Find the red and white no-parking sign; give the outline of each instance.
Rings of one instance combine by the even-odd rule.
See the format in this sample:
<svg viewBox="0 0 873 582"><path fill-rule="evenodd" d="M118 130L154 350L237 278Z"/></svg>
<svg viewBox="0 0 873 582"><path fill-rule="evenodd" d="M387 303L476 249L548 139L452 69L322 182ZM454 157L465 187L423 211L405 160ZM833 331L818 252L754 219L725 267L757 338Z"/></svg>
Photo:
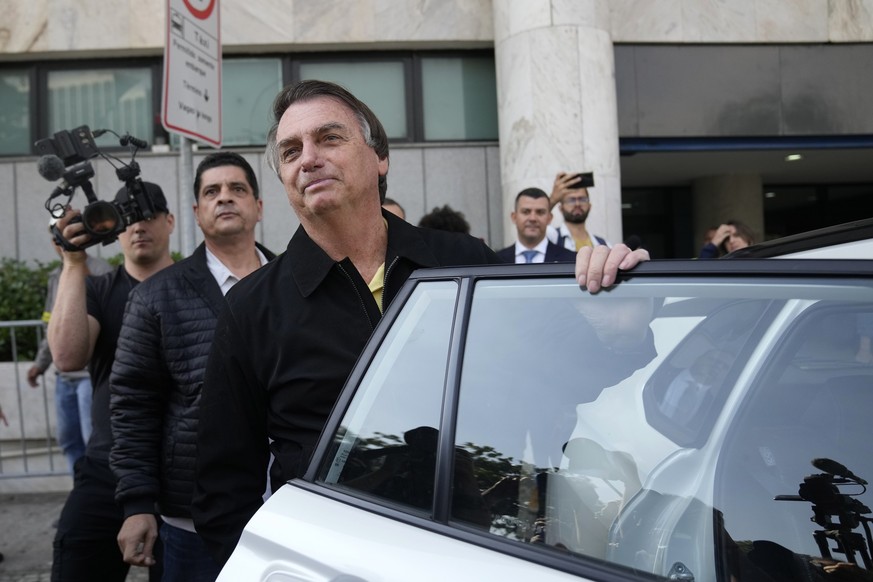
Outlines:
<svg viewBox="0 0 873 582"><path fill-rule="evenodd" d="M164 88L162 110L162 124L169 131L179 133L217 147L221 145L221 52L219 0L167 0L167 33L164 60Z"/></svg>

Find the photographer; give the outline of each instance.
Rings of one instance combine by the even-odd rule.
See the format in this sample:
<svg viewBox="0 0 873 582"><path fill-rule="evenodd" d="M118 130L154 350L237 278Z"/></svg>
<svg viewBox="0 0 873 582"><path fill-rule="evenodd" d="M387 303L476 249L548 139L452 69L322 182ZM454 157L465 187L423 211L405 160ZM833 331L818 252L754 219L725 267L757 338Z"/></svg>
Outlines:
<svg viewBox="0 0 873 582"><path fill-rule="evenodd" d="M573 174L561 172L555 178L552 191L549 197L552 208L559 203L565 223L556 228L551 226L547 230L547 238L553 243L573 251L577 251L586 246L593 247L600 246L613 247L610 243L600 236L588 234L585 224L592 207L590 199L589 187L593 187L593 174Z"/></svg>
<svg viewBox="0 0 873 582"><path fill-rule="evenodd" d="M153 204L155 212L151 219L131 223L118 237L124 259L123 264L104 276L87 278L86 252L63 250L63 265L53 310L48 329L48 340L56 368L61 371L77 370L88 364L94 388L92 407L92 432L85 455L76 467L73 488L63 508L54 542L52 580L124 582L129 568L118 549L116 536L123 522L123 513L114 501L115 479L109 467L108 457L112 443L109 414L109 380L125 306L130 291L141 282L173 263L169 249L169 240L175 222L160 186L139 182ZM79 248L87 247L92 240L82 223L72 221L81 215L80 211L68 209L56 225L65 240ZM129 194L127 185L116 194L116 203L127 201ZM151 568L150 579L160 580L160 569Z"/></svg>

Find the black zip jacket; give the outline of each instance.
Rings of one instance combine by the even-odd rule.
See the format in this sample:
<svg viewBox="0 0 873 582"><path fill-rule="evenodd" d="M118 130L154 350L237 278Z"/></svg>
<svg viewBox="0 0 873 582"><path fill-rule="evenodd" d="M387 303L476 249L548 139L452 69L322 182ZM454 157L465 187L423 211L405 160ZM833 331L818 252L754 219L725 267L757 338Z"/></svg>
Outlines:
<svg viewBox="0 0 873 582"><path fill-rule="evenodd" d="M200 395L207 360L217 320L225 302L220 288L207 266L205 244L201 244L191 256L157 273L136 287L127 302L110 382L110 405L113 443L110 455L110 465L117 479L116 500L123 508L125 518L134 514L155 512L174 517L190 517L190 507L193 494ZM270 260L274 255L259 244L260 251Z"/></svg>
<svg viewBox="0 0 873 582"><path fill-rule="evenodd" d="M275 457L270 476L272 490L303 473L323 426L342 387L382 314L365 282L348 258L336 263L312 241L301 226L293 236L284 255L236 285L227 296L228 306L220 317L208 363L202 397L196 487L192 512L197 530L221 565L226 562L239 539L243 528L262 503L270 451ZM424 267L501 263L494 252L480 240L470 236L415 227L389 213L382 212L388 222L388 246L385 261L384 306L388 306L413 270Z"/></svg>

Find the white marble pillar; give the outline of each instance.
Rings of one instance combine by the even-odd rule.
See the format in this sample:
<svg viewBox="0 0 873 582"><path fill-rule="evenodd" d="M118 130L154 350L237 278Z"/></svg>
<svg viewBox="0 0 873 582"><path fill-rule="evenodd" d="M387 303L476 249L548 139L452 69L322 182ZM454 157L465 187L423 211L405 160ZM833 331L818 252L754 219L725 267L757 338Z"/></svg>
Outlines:
<svg viewBox="0 0 873 582"><path fill-rule="evenodd" d="M502 192L505 220L505 244L514 242L516 233L508 219L516 194L526 187L539 187L550 193L555 175L560 171L573 172L594 171L596 187L591 190L592 210L587 223L590 231L613 241L622 241L621 202L617 110L613 46L609 31L609 0L493 0L495 50L496 56ZM557 223L561 215L556 208Z"/></svg>
<svg viewBox="0 0 873 582"><path fill-rule="evenodd" d="M692 184L694 211L694 223L695 241L701 241L705 230L710 227L715 227L729 220L739 220L749 226L755 234L757 243L763 241L764 217L762 183L762 176L755 174L735 174L706 177L695 180Z"/></svg>

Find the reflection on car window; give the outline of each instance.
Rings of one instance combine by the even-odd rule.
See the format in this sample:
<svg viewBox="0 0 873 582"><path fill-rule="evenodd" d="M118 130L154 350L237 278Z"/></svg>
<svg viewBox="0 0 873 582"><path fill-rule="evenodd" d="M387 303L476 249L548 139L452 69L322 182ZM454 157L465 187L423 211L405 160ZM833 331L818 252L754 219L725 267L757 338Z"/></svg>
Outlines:
<svg viewBox="0 0 873 582"><path fill-rule="evenodd" d="M335 438L334 448L321 470L321 478L327 483L366 493L374 497L426 510L432 507L437 431L440 420L449 342L457 291L457 283L442 281L419 285L405 305L368 370Z"/></svg>
<svg viewBox="0 0 873 582"><path fill-rule="evenodd" d="M797 569L804 561L797 555L824 557L870 567L867 524L873 499L854 475L863 480L873 478L873 457L869 454L873 430L868 416L873 409L873 368L857 356L872 306L820 301L812 305L796 320L780 349L774 352L770 365L759 377L729 439L725 442L714 504L723 514L726 531L737 543L747 544L751 564L767 571L777 562L781 568Z"/></svg>
<svg viewBox="0 0 873 582"><path fill-rule="evenodd" d="M601 558L606 556L609 527L623 504L640 489L640 474L633 457L624 450L606 447L592 434L576 436L577 406L598 401L607 387L615 386L649 364L657 356L650 324L661 301L654 297L589 295L572 284L543 281L524 289L491 281L477 285L468 332L461 382L456 445L473 457L476 477L491 516L489 532L518 541L541 544Z"/></svg>
<svg viewBox="0 0 873 582"><path fill-rule="evenodd" d="M471 471L488 516L483 526L480 502L453 503L453 519L515 543L533 544L675 579L718 580L826 579L821 559L844 563L839 568L864 568L871 542L864 528L873 502L861 480L873 477L873 457L869 453L873 427L867 418L873 407L873 365L863 357L873 318L873 292L866 281L815 286L802 279L770 283L709 280L630 283L605 294L589 295L571 283L547 280L477 282L464 351L456 431L456 468ZM457 497L470 498L471 487L458 488ZM475 520L460 510L475 507Z"/></svg>
<svg viewBox="0 0 873 582"><path fill-rule="evenodd" d="M707 315L669 355L665 363L652 376L644 390L644 396L650 423L678 444L687 446L698 444L704 441L727 396L732 379L729 375L738 356L744 359L755 344L749 337L763 329L762 319L768 311L772 314L778 304L769 300L754 300L715 304L709 303L706 308ZM692 308L688 305L676 305L675 309L680 311ZM669 306L661 316L667 317L670 310Z"/></svg>

